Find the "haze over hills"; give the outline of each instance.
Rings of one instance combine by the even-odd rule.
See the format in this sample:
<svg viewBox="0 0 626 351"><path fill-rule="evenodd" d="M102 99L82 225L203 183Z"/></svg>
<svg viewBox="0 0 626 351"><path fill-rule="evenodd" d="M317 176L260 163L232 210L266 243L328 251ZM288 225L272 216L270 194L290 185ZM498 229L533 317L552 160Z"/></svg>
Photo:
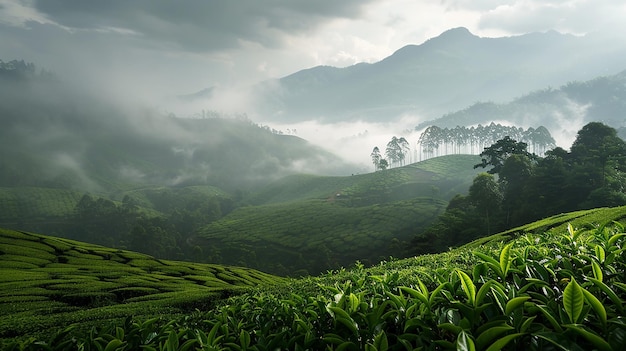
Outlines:
<svg viewBox="0 0 626 351"><path fill-rule="evenodd" d="M492 101L478 102L461 110L446 114L438 118L420 123L415 128L416 132L432 125L436 125L442 128L453 128L459 125L466 126L485 125L495 121L502 122L515 126L532 126L543 125L560 141L566 145L558 145L565 148L571 143L579 126L594 121L598 121L613 127L619 131L622 138L626 138L626 69L617 74L597 77L593 79L584 81L572 81L557 88L548 88L534 91L512 100L502 103L497 103Z"/></svg>
<svg viewBox="0 0 626 351"><path fill-rule="evenodd" d="M264 82L256 87L260 109L268 120L296 122L312 119L334 122L348 120L389 121L406 114L417 115L423 120L437 118L444 114L464 108L478 101L504 102L532 91L565 84L570 81L593 79L597 76L615 74L625 69L623 59L626 55L626 44L618 42L608 42L596 35L576 36L558 33L553 31L498 38L482 38L474 35L464 28L454 28L419 45L407 45L381 61L371 64L363 63L344 68L321 66L303 70L277 80Z"/></svg>
<svg viewBox="0 0 626 351"><path fill-rule="evenodd" d="M126 106L113 99L79 91L63 83L62 78L54 79L37 73L34 65L16 61L3 64L0 82L0 186L39 186L69 188L91 191L102 191L148 184L169 185L211 184L231 189L267 182L289 174L299 173L348 174L356 170L332 154L298 137L255 124L244 116L221 118L219 114L206 115L202 118L179 118L157 111Z"/></svg>

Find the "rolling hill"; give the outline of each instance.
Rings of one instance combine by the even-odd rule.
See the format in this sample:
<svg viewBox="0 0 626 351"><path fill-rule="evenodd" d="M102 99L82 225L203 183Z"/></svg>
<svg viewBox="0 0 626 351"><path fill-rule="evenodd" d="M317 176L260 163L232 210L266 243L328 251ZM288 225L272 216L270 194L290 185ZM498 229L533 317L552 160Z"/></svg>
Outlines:
<svg viewBox="0 0 626 351"><path fill-rule="evenodd" d="M45 333L68 324L81 323L88 329L95 319L98 323L123 320L128 316L143 316L147 318L161 314L178 314L191 312L196 308L211 308L215 301L260 284L280 282L279 278L252 269L161 260L140 253L103 247L82 242L36 234L2 229L0 233L0 313L3 317L0 323L0 339L30 334Z"/></svg>
<svg viewBox="0 0 626 351"><path fill-rule="evenodd" d="M477 171L472 166L480 161L477 156L451 155L379 172L349 176L292 175L274 181L251 192L230 192L216 186L196 185L172 187L155 185L106 192L86 193L75 190L38 187L0 187L0 225L15 230L43 232L63 237L121 249L131 249L164 258L245 266L280 275L299 275L314 274L348 265L357 260L374 263L392 256L401 257L408 254L403 246L418 232L428 226L445 208L448 200L458 193L465 193ZM142 232L142 227L152 240L138 239Z"/></svg>
<svg viewBox="0 0 626 351"><path fill-rule="evenodd" d="M155 347L160 344L169 347L209 345L220 348L323 348L342 345L357 349L368 344L380 349L472 346L478 350L493 348L508 350L523 346L532 350L581 349L619 349L625 327L619 316L626 301L623 260L624 224L626 220L626 207L595 209L562 214L491 236L440 254L420 256L383 263L367 268L357 263L354 268L337 270L320 276L287 280L285 285L274 278L248 270L234 269L219 277L220 267L159 261L145 256L37 235L2 230L0 307L3 311L2 336L7 347L19 345L33 351L43 342L58 349L71 349L80 345L101 346ZM229 294L219 293L231 283L248 285L250 281L269 283L222 301ZM94 302L92 296L104 296L97 308L77 308L76 303ZM60 307L45 310L45 316L39 315L43 301L55 301ZM191 307L200 307L196 314L180 315L176 313ZM89 331L72 322L101 326ZM114 297L128 293L127 302L117 303ZM80 272L81 278L63 276L70 272ZM36 332L54 325L45 335ZM80 294L75 290L81 287L88 289ZM144 312L164 318L149 318ZM57 334L51 332L71 326ZM106 271L98 268L108 264Z"/></svg>
<svg viewBox="0 0 626 351"><path fill-rule="evenodd" d="M478 171L473 168L480 158L467 155L449 155L406 166L368 174L343 177L290 176L275 182L248 197L249 205L241 207L200 229L198 237L195 241L214 262L247 266L280 275L297 275L318 274L327 270L349 265L358 260L368 264L376 263L391 256L400 257L408 254L407 244L417 232L423 230L443 212L449 199L458 193L465 193Z"/></svg>

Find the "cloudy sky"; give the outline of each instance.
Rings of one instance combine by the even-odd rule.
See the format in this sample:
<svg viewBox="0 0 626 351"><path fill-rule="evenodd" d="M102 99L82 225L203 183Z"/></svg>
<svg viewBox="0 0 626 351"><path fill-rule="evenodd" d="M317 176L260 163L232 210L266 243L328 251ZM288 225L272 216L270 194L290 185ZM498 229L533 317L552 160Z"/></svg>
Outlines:
<svg viewBox="0 0 626 351"><path fill-rule="evenodd" d="M72 80L90 89L148 104L168 96L193 93L208 87L216 87L235 94L223 97L225 102L245 105L245 97L237 95L241 87L272 78L277 78L318 65L347 66L360 62L376 62L408 44L419 44L451 28L464 26L477 36L495 37L553 30L581 35L593 32L626 34L626 2L619 0L299 0L133 0L86 1L82 0L0 0L0 60L23 59L54 72L65 80ZM366 146L382 142L397 131L398 125L361 125L346 135L361 136L375 128L383 133L365 141ZM298 127L299 135L315 142L316 135L334 135L339 128L313 124ZM340 128L345 139L347 128Z"/></svg>
<svg viewBox="0 0 626 351"><path fill-rule="evenodd" d="M227 1L207 0L172 1L160 0L118 0L96 1L72 0L0 0L0 51L2 60L24 59L64 75L69 74L77 79L158 92L180 94L194 92L210 86L229 87L285 76L298 70L318 65L346 66L359 62L375 62L407 44L419 44L450 28L463 26L480 36L502 36L554 29L563 32L580 34L619 28L626 33L626 4L620 0L443 0L436 1L414 0L231 0Z"/></svg>

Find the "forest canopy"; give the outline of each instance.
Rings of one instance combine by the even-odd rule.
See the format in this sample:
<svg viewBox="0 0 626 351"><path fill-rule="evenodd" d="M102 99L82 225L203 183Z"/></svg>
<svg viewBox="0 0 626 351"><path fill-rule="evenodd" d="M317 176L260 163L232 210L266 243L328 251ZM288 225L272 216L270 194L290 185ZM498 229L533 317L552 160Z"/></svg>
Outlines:
<svg viewBox="0 0 626 351"><path fill-rule="evenodd" d="M599 122L591 122L580 130L569 152L559 147L546 151L544 158L528 152L528 145L506 136L485 149L481 154L482 162L474 166L485 168L486 172L480 174L475 178L468 195L458 195L450 201L446 211L424 232L419 234L413 241L415 251L420 253L432 250L442 250L447 247L462 244L487 233L495 233L559 213L602 207L626 205L626 142L618 136L616 130Z"/></svg>

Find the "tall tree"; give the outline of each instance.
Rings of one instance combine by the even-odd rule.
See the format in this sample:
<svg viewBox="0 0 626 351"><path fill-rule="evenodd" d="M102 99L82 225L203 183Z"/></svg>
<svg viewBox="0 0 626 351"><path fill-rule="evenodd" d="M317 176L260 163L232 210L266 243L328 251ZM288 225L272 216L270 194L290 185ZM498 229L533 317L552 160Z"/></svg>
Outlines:
<svg viewBox="0 0 626 351"><path fill-rule="evenodd" d="M616 130L599 122L591 122L583 127L578 133L576 139L572 145L570 154L572 163L571 167L576 171L572 180L579 188L577 201L585 203L581 206L585 208L614 205L621 202L626 196L625 189L626 185L623 181L626 170L626 142L618 136Z"/></svg>
<svg viewBox="0 0 626 351"><path fill-rule="evenodd" d="M385 154L393 166L395 164L400 166L403 159L402 147L401 144L401 139L393 136L391 140L387 144Z"/></svg>
<svg viewBox="0 0 626 351"><path fill-rule="evenodd" d="M493 166L487 172L490 174L498 174L502 168L507 158L514 154L524 155L530 159L536 158L531 154L527 152L527 143L517 141L508 136L506 136L499 140L494 144L484 150L480 155L482 158L482 162L474 166L474 168Z"/></svg>
<svg viewBox="0 0 626 351"><path fill-rule="evenodd" d="M374 165L375 171L379 170L380 166L380 162L382 158L382 156L378 147L376 145L373 150L371 154L370 154L372 161Z"/></svg>
<svg viewBox="0 0 626 351"><path fill-rule="evenodd" d="M480 213L485 215L485 221L487 229L487 235L491 235L492 220L502 201L502 195L499 187L492 174L486 173L483 172L477 175L474 179L472 184L469 189L469 199L477 208Z"/></svg>

